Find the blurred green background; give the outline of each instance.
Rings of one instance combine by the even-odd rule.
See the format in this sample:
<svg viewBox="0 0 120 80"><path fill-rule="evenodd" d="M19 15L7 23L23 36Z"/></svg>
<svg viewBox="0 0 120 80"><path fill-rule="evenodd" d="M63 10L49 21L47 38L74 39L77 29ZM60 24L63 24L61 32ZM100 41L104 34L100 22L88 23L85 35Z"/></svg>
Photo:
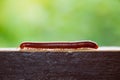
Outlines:
<svg viewBox="0 0 120 80"><path fill-rule="evenodd" d="M91 40L96 42L101 46L120 46L120 0L0 0L0 47L18 47L21 42L26 41L72 41L87 40Z"/></svg>

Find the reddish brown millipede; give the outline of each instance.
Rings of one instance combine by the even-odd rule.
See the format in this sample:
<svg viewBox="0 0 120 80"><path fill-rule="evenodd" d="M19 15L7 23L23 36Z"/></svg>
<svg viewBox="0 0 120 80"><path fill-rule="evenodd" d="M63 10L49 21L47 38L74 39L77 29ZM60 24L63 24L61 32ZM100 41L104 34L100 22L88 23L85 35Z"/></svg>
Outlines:
<svg viewBox="0 0 120 80"><path fill-rule="evenodd" d="M74 49L88 48L97 49L98 47L98 46L95 42L89 41L81 41L77 42L24 42L20 44L20 49L29 48L30 49L34 49L32 48L37 49L72 49L76 50Z"/></svg>

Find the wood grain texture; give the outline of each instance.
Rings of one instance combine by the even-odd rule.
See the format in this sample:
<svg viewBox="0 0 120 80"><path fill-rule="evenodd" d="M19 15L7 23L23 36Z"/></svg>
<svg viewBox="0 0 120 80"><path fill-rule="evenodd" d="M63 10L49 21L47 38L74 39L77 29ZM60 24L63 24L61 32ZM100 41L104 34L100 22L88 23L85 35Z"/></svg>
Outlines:
<svg viewBox="0 0 120 80"><path fill-rule="evenodd" d="M11 51L6 52L2 51L4 52L0 52L0 80L119 80L120 78L120 51L112 52L106 51L108 52L101 51L103 52L74 52L70 53L60 52L62 53L54 52L27 52Z"/></svg>

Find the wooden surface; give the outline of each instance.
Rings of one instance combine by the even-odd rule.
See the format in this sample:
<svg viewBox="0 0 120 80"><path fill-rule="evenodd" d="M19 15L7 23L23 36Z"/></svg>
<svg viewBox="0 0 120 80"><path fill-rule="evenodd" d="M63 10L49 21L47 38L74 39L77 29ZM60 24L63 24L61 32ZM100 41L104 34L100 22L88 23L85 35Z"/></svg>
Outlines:
<svg viewBox="0 0 120 80"><path fill-rule="evenodd" d="M55 52L28 52L10 51L0 51L0 80L119 80L120 78L120 51L97 51L75 52L69 53L65 52L61 53Z"/></svg>

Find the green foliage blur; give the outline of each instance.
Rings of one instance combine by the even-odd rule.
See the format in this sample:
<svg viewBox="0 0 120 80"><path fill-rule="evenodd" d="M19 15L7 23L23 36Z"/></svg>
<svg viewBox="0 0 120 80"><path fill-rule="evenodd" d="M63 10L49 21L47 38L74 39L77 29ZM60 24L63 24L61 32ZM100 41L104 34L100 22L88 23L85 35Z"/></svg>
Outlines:
<svg viewBox="0 0 120 80"><path fill-rule="evenodd" d="M28 41L74 41L87 40L91 40L96 42L101 46L120 46L120 0L0 0L0 47L18 47L21 42Z"/></svg>

